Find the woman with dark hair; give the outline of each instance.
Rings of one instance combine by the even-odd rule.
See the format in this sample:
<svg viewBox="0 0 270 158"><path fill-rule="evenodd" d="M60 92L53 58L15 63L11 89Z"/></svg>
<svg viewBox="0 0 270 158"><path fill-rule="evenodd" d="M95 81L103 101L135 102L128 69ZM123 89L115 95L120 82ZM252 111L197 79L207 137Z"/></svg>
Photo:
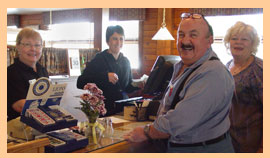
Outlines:
<svg viewBox="0 0 270 158"><path fill-rule="evenodd" d="M29 80L36 79L43 77L48 77L48 73L46 69L39 64L38 62L41 57L42 53L42 39L40 34L36 31L30 28L24 28L18 33L16 41L16 48L18 52L18 58L15 58L14 63L7 68L7 107L8 121L15 118L19 117L21 113L25 103L25 101L29 87Z"/></svg>
<svg viewBox="0 0 270 158"><path fill-rule="evenodd" d="M94 83L103 91L105 98L105 107L107 110L106 116L108 116L120 112L115 107L114 101L128 98L127 94L139 89L138 87L134 87L131 83L132 83L132 76L130 62L120 51L123 46L124 38L124 31L122 27L118 25L115 26L108 26L106 33L106 41L109 47L109 48L97 54L93 60L87 64L87 65L81 76L80 75L77 81L77 88L83 89L84 85L88 83Z"/></svg>

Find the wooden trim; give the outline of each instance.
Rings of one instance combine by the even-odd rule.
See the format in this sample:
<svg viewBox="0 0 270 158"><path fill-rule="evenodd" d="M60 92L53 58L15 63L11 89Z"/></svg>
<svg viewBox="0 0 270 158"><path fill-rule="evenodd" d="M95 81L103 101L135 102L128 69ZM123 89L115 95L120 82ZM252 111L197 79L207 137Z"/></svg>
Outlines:
<svg viewBox="0 0 270 158"><path fill-rule="evenodd" d="M36 152L41 153L39 152L44 152L44 146L49 145L50 143L49 139L47 138L41 138L43 139L39 139L31 141L24 143L14 145L10 145L10 143L7 147L7 153L32 153Z"/></svg>
<svg viewBox="0 0 270 158"><path fill-rule="evenodd" d="M144 70L142 69L144 69L143 54L143 42L144 44L143 34L144 26L142 21L140 21L139 24L139 42L138 40L139 44L139 71L137 71L141 74Z"/></svg>
<svg viewBox="0 0 270 158"><path fill-rule="evenodd" d="M126 141L124 141L113 145L111 145L107 147L90 152L93 153L159 153L160 151L154 145L147 141L145 141L137 143L133 143Z"/></svg>
<svg viewBox="0 0 270 158"><path fill-rule="evenodd" d="M100 51L102 47L101 48L102 44L102 37L101 39L102 33L102 8L98 8L94 9L94 48L99 48Z"/></svg>
<svg viewBox="0 0 270 158"><path fill-rule="evenodd" d="M128 148L130 145L130 143L126 141L125 141L118 143L107 147L105 148L99 149L92 152L90 153L115 153L128 152Z"/></svg>

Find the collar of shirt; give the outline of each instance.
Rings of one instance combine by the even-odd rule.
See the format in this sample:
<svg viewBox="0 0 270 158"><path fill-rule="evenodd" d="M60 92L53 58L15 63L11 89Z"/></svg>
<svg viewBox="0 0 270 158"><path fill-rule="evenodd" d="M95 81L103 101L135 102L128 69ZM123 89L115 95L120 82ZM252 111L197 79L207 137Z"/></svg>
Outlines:
<svg viewBox="0 0 270 158"><path fill-rule="evenodd" d="M21 68L27 71L33 71L34 73L34 69L31 67L25 64L18 59L20 58L15 58L14 61L15 65L16 64ZM37 73L38 73L42 67L38 62L36 63Z"/></svg>
<svg viewBox="0 0 270 158"><path fill-rule="evenodd" d="M187 70L192 69L203 63L207 60L213 56L217 56L213 51L211 47L210 47L202 57L197 61L189 67L185 68L184 72L183 72L184 74ZM174 67L174 69L177 70L173 72L178 72L181 68L183 65L182 59L181 61L175 64ZM175 73L173 74L173 78L174 80L177 76L176 77L177 73Z"/></svg>
<svg viewBox="0 0 270 158"><path fill-rule="evenodd" d="M114 59L116 62L117 61L121 60L122 56L123 58L123 53L120 52L120 53L117 60L116 60L115 59L113 55L107 51L109 50L107 48L105 51L107 57Z"/></svg>

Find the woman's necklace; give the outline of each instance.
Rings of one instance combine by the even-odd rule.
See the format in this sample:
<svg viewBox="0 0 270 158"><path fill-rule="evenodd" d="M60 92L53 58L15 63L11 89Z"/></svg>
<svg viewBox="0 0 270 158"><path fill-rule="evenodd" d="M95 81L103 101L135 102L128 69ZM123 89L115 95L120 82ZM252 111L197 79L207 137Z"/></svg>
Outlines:
<svg viewBox="0 0 270 158"><path fill-rule="evenodd" d="M230 71L232 75L235 75L239 73L249 66L253 61L253 56L250 56L248 59L243 62L243 64L239 64L239 66L237 66L234 64L234 60L230 65Z"/></svg>
<svg viewBox="0 0 270 158"><path fill-rule="evenodd" d="M241 67L235 67L231 69L230 70L231 74L234 75L235 75L239 73L243 70L243 69L242 65Z"/></svg>

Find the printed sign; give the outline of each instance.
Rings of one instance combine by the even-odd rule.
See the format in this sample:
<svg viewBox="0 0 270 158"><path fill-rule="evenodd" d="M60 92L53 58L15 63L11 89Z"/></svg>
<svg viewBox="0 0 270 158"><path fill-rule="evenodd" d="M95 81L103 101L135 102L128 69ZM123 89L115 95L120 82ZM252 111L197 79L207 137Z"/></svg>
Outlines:
<svg viewBox="0 0 270 158"><path fill-rule="evenodd" d="M48 78L44 77L42 77L37 80L33 80L29 81L30 83L25 105L24 106L22 113L22 115L25 115L27 109L36 108L39 106L49 107L50 106L55 105L59 105L67 84L66 83L60 84L52 84L50 80Z"/></svg>

